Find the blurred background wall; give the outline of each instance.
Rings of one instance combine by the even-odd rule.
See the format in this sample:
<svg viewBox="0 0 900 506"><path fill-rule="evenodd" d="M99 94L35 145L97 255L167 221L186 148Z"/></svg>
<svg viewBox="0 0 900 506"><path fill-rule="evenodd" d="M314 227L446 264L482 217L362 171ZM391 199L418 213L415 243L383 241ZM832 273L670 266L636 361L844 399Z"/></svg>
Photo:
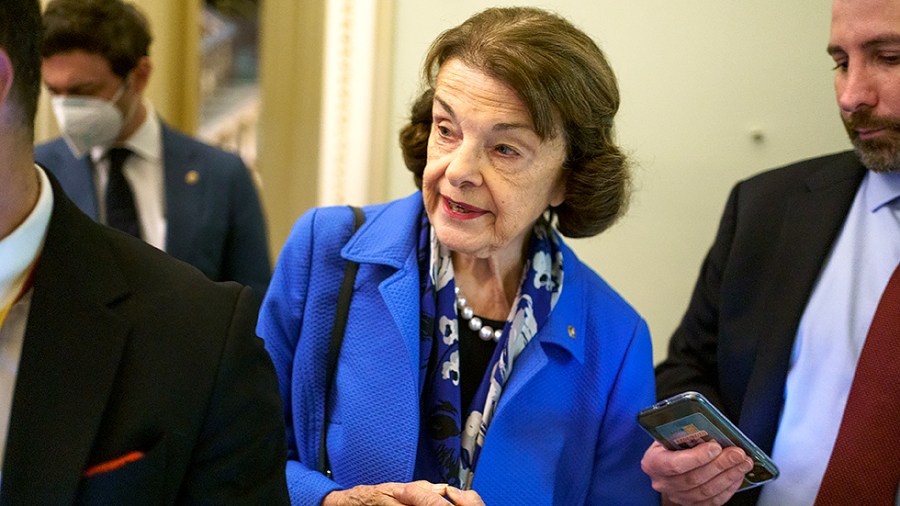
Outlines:
<svg viewBox="0 0 900 506"><path fill-rule="evenodd" d="M655 358L664 357L665 345L686 306L703 256L711 243L729 188L737 181L764 169L849 147L839 121L832 88L831 62L825 51L829 31L830 5L820 0L756 0L752 2L637 0L536 0L517 2L504 0L439 2L408 0L136 0L151 19L156 37L151 55L155 65L149 95L159 113L170 123L241 153L258 175L275 253L280 249L294 220L310 206L328 204L364 204L402 197L415 189L398 151L396 137L410 104L420 89L420 63L433 37L489 5L533 5L556 11L593 36L607 55L619 78L623 106L617 119L618 139L633 159L636 190L630 210L621 222L597 238L569 241L580 256L618 290L646 317L654 337ZM223 26L254 25L258 52L233 54L233 87L211 85L209 38L221 34ZM37 126L39 138L55 135L55 124L45 108ZM238 75L252 57L253 76Z"/></svg>

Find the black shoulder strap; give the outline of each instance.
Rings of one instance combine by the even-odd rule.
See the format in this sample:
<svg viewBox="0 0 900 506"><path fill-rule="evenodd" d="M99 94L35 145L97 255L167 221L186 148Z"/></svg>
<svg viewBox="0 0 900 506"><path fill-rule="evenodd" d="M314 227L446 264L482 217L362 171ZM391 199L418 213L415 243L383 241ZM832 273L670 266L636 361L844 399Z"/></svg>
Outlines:
<svg viewBox="0 0 900 506"><path fill-rule="evenodd" d="M355 279L359 264L353 261L348 260L345 267L343 280L339 294L326 365L326 381L324 401L323 421L320 436L320 445L317 470L329 478L333 477L327 452L326 443L328 420L328 401L333 383L338 356L341 348ZM351 205L354 215L353 230L350 235L351 237L365 221L365 213L359 208Z"/></svg>

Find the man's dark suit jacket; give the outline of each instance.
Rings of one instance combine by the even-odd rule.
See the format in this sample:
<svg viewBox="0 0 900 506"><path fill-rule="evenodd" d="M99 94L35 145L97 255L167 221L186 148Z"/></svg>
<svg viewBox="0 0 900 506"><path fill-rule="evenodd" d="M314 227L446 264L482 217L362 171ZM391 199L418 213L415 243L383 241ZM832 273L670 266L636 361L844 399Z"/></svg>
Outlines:
<svg viewBox="0 0 900 506"><path fill-rule="evenodd" d="M732 190L714 242L704 262L686 314L670 340L668 357L656 370L658 397L663 398L688 390L700 391L712 401L767 453L771 453L784 398L784 388L792 349L799 322L815 283L850 208L866 170L853 152L842 153L805 161L764 173L740 183ZM758 489L734 495L732 504L756 504Z"/></svg>
<svg viewBox="0 0 900 506"><path fill-rule="evenodd" d="M173 256L195 266L214 281L235 281L252 287L261 298L264 294L271 275L271 270L265 220L257 193L247 168L238 156L213 147L178 132L161 122L166 222L166 251ZM54 174L67 194L80 209L94 220L98 220L98 206L92 166L89 155L76 159L61 137L35 147L35 160Z"/></svg>
<svg viewBox="0 0 900 506"><path fill-rule="evenodd" d="M35 271L33 291L12 405L0 493L1 504L170 504L183 502L217 504L286 504L284 424L274 368L254 330L257 308L250 290L233 283L214 284L195 269L134 238L93 222L73 205L54 181L54 206L44 247ZM135 451L144 452L144 457L119 469L85 478L84 470Z"/></svg>

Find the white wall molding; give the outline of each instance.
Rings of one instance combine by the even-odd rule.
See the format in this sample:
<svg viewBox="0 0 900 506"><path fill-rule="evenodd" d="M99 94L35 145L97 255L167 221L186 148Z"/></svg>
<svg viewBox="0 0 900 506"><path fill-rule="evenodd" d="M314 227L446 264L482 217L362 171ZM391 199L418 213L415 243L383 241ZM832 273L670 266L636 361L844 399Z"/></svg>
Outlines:
<svg viewBox="0 0 900 506"><path fill-rule="evenodd" d="M391 4L390 0L328 0L326 5L325 52L319 170L319 205L364 204L381 199L382 175L384 137L388 119L383 117L388 94L381 67L390 64L390 53L386 41L392 28L389 15Z"/></svg>

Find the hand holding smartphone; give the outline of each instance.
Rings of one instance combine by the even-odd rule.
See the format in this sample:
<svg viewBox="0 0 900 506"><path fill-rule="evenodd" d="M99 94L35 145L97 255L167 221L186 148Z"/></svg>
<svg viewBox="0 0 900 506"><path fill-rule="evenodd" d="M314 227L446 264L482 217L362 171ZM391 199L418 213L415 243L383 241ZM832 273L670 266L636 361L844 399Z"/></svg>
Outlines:
<svg viewBox="0 0 900 506"><path fill-rule="evenodd" d="M691 448L703 442L716 440L722 447L736 446L742 449L753 460L754 468L747 473L739 490L743 490L755 487L777 478L779 471L773 461L700 393L691 391L682 393L659 402L642 410L638 415L638 422L651 436L669 450L678 450Z"/></svg>

